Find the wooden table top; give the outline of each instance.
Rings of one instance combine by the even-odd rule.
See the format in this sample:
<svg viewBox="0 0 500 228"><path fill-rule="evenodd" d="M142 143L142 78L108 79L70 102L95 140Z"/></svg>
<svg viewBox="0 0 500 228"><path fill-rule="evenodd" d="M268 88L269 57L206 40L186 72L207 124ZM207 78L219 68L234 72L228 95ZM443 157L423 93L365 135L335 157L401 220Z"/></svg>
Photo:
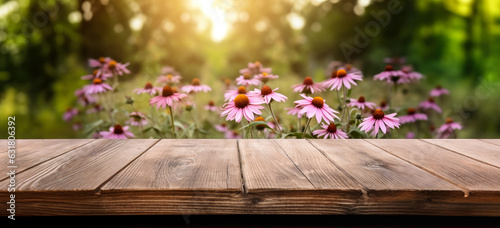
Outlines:
<svg viewBox="0 0 500 228"><path fill-rule="evenodd" d="M442 139L312 140L287 139L281 140L253 139L238 140L220 139L159 139L110 140L106 139L36 139L30 140L17 140L16 163L16 215L23 216L93 215L218 214L368 214L393 215L500 216L500 139ZM6 145L0 149L0 187L0 200L7 202L11 193L6 190L10 180ZM7 216L6 203L0 205L0 213ZM0 140L5 145L7 140Z"/></svg>

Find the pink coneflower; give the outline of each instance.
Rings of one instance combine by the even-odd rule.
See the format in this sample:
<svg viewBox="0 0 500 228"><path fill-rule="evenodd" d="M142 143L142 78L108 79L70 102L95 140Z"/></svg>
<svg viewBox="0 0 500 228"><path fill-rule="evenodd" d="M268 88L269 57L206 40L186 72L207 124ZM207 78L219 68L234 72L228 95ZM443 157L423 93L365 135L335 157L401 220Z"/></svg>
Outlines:
<svg viewBox="0 0 500 228"><path fill-rule="evenodd" d="M90 95L87 95L83 89L77 89L74 94L76 95L78 101L82 106L86 106L96 102L97 100L97 99Z"/></svg>
<svg viewBox="0 0 500 228"><path fill-rule="evenodd" d="M382 109L380 110L385 111L389 109L389 108L386 101L384 100L383 100L379 103L381 104L377 107L375 108L378 109Z"/></svg>
<svg viewBox="0 0 500 228"><path fill-rule="evenodd" d="M341 69L345 70L348 74L352 73L356 73L360 75L361 77L362 75L362 74L360 70L358 68L354 67L350 64L346 64L342 66L337 69Z"/></svg>
<svg viewBox="0 0 500 228"><path fill-rule="evenodd" d="M109 131L101 131L100 134L104 139L124 139L131 138L135 137L134 134L128 131L129 127L127 126L122 126L118 124L117 124L112 127L110 127Z"/></svg>
<svg viewBox="0 0 500 228"><path fill-rule="evenodd" d="M315 116L318 123L321 123L322 119L327 123L333 122L335 118L340 119L334 113L338 114L338 112L329 107L325 102L324 98L318 97L314 97L314 98L306 96L302 93L301 95L304 99L293 102L302 107L301 111L298 113L304 114L304 112L309 119Z"/></svg>
<svg viewBox="0 0 500 228"><path fill-rule="evenodd" d="M422 113L417 113L415 108L409 108L407 111L407 115L403 116L400 117L400 122L401 124L417 122L415 121L419 120L427 120L427 115Z"/></svg>
<svg viewBox="0 0 500 228"><path fill-rule="evenodd" d="M80 122L76 122L78 123L74 123L72 126L72 129L75 131L77 131L81 129L82 127L82 123Z"/></svg>
<svg viewBox="0 0 500 228"><path fill-rule="evenodd" d="M374 103L370 102L366 102L364 96L360 96L357 100L355 99L350 99L350 101L347 105L352 107L356 107L360 110L363 110L367 108L370 109L375 109L373 108L377 105Z"/></svg>
<svg viewBox="0 0 500 228"><path fill-rule="evenodd" d="M313 135L317 135L318 137L325 136L322 138L327 139L329 138L334 139L347 139L348 137L348 135L340 129L337 129L336 125L333 122L329 124L322 124L322 128L324 129L320 129L313 131Z"/></svg>
<svg viewBox="0 0 500 228"><path fill-rule="evenodd" d="M305 78L302 84L293 85L292 87L294 90L292 91L297 93L313 94L319 92L325 91L325 90L321 83L314 83L311 77L310 78L309 76Z"/></svg>
<svg viewBox="0 0 500 228"><path fill-rule="evenodd" d="M148 121L145 114L140 112L133 112L129 114L130 120L127 122L132 126L144 126L148 124Z"/></svg>
<svg viewBox="0 0 500 228"><path fill-rule="evenodd" d="M341 69L337 71L336 77L327 80L323 82L323 87L327 88L330 87L330 90L336 89L337 90L341 90L342 86L346 87L348 89L352 88L351 87L351 83L353 85L357 85L355 81L354 80L362 81L362 76L358 73L360 72L352 73L348 73L343 69Z"/></svg>
<svg viewBox="0 0 500 228"><path fill-rule="evenodd" d="M205 106L205 110L212 111L210 112L215 112L219 111L219 108L216 106L215 105L214 101L209 101L208 105Z"/></svg>
<svg viewBox="0 0 500 228"><path fill-rule="evenodd" d="M161 71L162 74L175 74L176 72L174 67L168 66L166 66L162 68Z"/></svg>
<svg viewBox="0 0 500 228"><path fill-rule="evenodd" d="M97 113L103 111L104 109L101 105L97 104L95 104L91 107L93 108L88 109L86 113L89 114L93 113Z"/></svg>
<svg viewBox="0 0 500 228"><path fill-rule="evenodd" d="M299 112L303 109L299 106L296 106L292 108L285 108L285 111L286 109L288 115L294 115L298 117L300 119L304 114Z"/></svg>
<svg viewBox="0 0 500 228"><path fill-rule="evenodd" d="M273 100L277 102L283 102L287 100L287 97L279 93L274 92L279 89L277 88L273 90L268 86L266 85L264 85L261 90L256 89L255 88L253 93L256 95L260 96L265 100L266 104L269 104Z"/></svg>
<svg viewBox="0 0 500 228"><path fill-rule="evenodd" d="M200 91L206 92L211 91L211 88L209 86L201 84L199 79L195 78L192 81L191 85L187 85L182 87L181 90L186 93L189 93L187 94L194 92L192 93L202 92Z"/></svg>
<svg viewBox="0 0 500 228"><path fill-rule="evenodd" d="M110 60L105 66L104 64L103 70L106 71L110 72L114 74L122 75L125 74L129 74L130 72L126 67L130 64L128 63L122 64L117 62L113 60Z"/></svg>
<svg viewBox="0 0 500 228"><path fill-rule="evenodd" d="M87 95L92 94L96 94L103 93L109 90L112 90L112 87L109 85L103 82L101 79L97 78L93 80L92 84L90 84L84 87L83 90Z"/></svg>
<svg viewBox="0 0 500 228"><path fill-rule="evenodd" d="M247 92L246 88L243 86L241 86L237 88L239 89L232 90L228 90L224 95L225 101L228 101L233 99L240 94L244 94L248 96L255 96L257 95L253 92Z"/></svg>
<svg viewBox="0 0 500 228"><path fill-rule="evenodd" d="M106 80L112 77L113 76L112 74L107 72L103 72L102 70L98 69L94 69L93 73L88 75L85 75L80 78L83 80L92 80L96 78L99 78L103 80Z"/></svg>
<svg viewBox="0 0 500 228"><path fill-rule="evenodd" d="M134 92L138 94L138 95L144 93L151 94L149 95L153 96L159 93L163 89L160 87L154 87L151 82L146 82L144 87L142 88L134 89Z"/></svg>
<svg viewBox="0 0 500 228"><path fill-rule="evenodd" d="M271 68L264 68L262 64L258 61L254 62L255 63L250 62L248 63L248 67L240 70L240 73L243 74L248 73L251 75L256 75L260 73L271 73Z"/></svg>
<svg viewBox="0 0 500 228"><path fill-rule="evenodd" d="M426 100L421 102L419 106L421 108L426 109L424 110L432 109L439 113L443 112L442 111L440 107L436 104L433 97L430 97Z"/></svg>
<svg viewBox="0 0 500 228"><path fill-rule="evenodd" d="M382 72L374 76L375 81L376 80L386 81L389 83L395 83L400 84L405 83L409 83L410 81L406 74L405 74L401 71L395 71L392 65L386 65L385 70Z"/></svg>
<svg viewBox="0 0 500 228"><path fill-rule="evenodd" d="M455 135L455 130L459 130L463 128L462 127L459 123L454 122L451 118L447 118L445 124L442 125L438 130L438 137L441 138L448 138L453 135Z"/></svg>
<svg viewBox="0 0 500 228"><path fill-rule="evenodd" d="M415 133L413 132L408 132L405 137L407 139L414 139L415 137Z"/></svg>
<svg viewBox="0 0 500 228"><path fill-rule="evenodd" d="M225 138L228 139L240 139L242 138L238 131L234 130L235 131L226 131L225 134Z"/></svg>
<svg viewBox="0 0 500 228"><path fill-rule="evenodd" d="M79 111L78 109L74 108L68 108L64 114L63 115L63 120L66 122L72 121L71 120L74 116L78 115Z"/></svg>
<svg viewBox="0 0 500 228"><path fill-rule="evenodd" d="M370 117L364 118L362 123L359 126L361 131L365 131L367 133L372 130L372 135L377 135L380 127L380 129L384 134L388 131L387 127L394 129L395 127L399 128L400 124L399 125L399 120L400 119L396 118L395 119L396 113L388 114L390 115L385 115L383 111L380 109L376 109Z"/></svg>
<svg viewBox="0 0 500 228"><path fill-rule="evenodd" d="M406 78L410 79L412 81L418 81L423 78L423 75L421 73L417 72L415 72L412 66L408 65L409 66L403 66L401 69L401 70L406 76Z"/></svg>
<svg viewBox="0 0 500 228"><path fill-rule="evenodd" d="M437 85L436 88L435 88L430 91L430 96L434 97L438 97L442 95L449 94L449 91L447 89L443 88L439 85Z"/></svg>
<svg viewBox="0 0 500 228"><path fill-rule="evenodd" d="M261 83L262 82L258 79L255 79L257 78L251 76L250 73L245 73L236 78L236 84L239 85L243 86L256 85L260 85Z"/></svg>
<svg viewBox="0 0 500 228"><path fill-rule="evenodd" d="M89 58L88 63L91 68L101 68L103 67L111 61L112 59L108 57L101 57L97 59L95 59Z"/></svg>
<svg viewBox="0 0 500 228"><path fill-rule="evenodd" d="M252 121L254 118L254 113L260 115L262 114L260 110L265 108L259 104L262 104L266 102L262 98L254 96L249 96L242 94L240 94L234 98L234 99L223 105L224 110L220 116L227 116L226 120L234 120L239 123L244 116L248 121Z"/></svg>
<svg viewBox="0 0 500 228"><path fill-rule="evenodd" d="M272 79L276 79L280 77L279 76L267 73L268 72L264 72L260 74L259 73L256 77L255 75L255 79L257 79L264 83L268 83L267 82Z"/></svg>
<svg viewBox="0 0 500 228"><path fill-rule="evenodd" d="M157 96L152 98L149 102L152 106L156 105L157 109L161 108L165 110L166 106L172 107L174 101L178 101L186 97L187 97L187 95L182 93L175 93L171 87L167 85L163 89L161 94Z"/></svg>
<svg viewBox="0 0 500 228"><path fill-rule="evenodd" d="M167 74L169 75L161 76L157 79L157 83L161 84L162 85L172 85L178 83L179 83L182 78L180 75L175 75Z"/></svg>
<svg viewBox="0 0 500 228"><path fill-rule="evenodd" d="M222 132L227 132L229 129L226 124L227 123L222 123L218 125L216 125L214 126L217 131Z"/></svg>

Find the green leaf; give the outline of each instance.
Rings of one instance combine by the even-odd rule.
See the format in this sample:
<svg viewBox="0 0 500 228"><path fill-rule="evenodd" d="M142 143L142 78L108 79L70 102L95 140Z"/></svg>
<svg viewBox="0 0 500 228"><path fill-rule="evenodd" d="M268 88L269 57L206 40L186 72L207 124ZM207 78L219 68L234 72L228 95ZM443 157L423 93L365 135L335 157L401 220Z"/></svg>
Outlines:
<svg viewBox="0 0 500 228"><path fill-rule="evenodd" d="M240 128L239 130L242 130L246 128L255 126L260 125L264 125L264 127L269 129L273 131L275 133L277 133L274 129L269 126L266 122L262 121L255 121Z"/></svg>

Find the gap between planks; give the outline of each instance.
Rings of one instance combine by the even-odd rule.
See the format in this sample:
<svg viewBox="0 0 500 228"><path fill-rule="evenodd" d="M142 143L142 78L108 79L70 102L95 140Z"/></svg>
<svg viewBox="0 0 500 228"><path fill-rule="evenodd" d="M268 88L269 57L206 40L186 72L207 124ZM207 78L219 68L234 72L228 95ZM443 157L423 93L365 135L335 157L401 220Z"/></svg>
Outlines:
<svg viewBox="0 0 500 228"><path fill-rule="evenodd" d="M102 183L94 190L94 194L99 195L101 194L101 188L111 180L122 171L131 164L139 158L160 141L162 139L159 139L155 142L141 153L135 158L133 159L124 166L114 174Z"/></svg>

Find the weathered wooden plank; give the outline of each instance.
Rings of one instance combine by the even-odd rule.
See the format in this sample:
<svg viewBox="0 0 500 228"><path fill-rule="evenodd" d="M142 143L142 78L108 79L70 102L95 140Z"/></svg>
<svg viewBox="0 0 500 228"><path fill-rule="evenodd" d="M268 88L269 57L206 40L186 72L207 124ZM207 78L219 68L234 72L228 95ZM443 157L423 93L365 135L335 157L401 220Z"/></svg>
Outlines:
<svg viewBox="0 0 500 228"><path fill-rule="evenodd" d="M400 190L423 191L463 192L460 188L430 174L425 171L391 155L361 139L351 139L349 140L308 140L315 146L325 154L335 165L351 175L351 176L365 187L367 191L396 191Z"/></svg>
<svg viewBox="0 0 500 228"><path fill-rule="evenodd" d="M227 190L238 191L242 190L242 185L237 144L237 140L197 140L180 139L178 140L162 140L150 149L121 172L101 188L102 192L109 190L208 190L214 190L223 191Z"/></svg>
<svg viewBox="0 0 500 228"><path fill-rule="evenodd" d="M265 190L307 189L315 189L312 183L307 179L278 145L269 140L263 139L249 139L245 140L239 140L239 148L241 159L241 166L246 192Z"/></svg>
<svg viewBox="0 0 500 228"><path fill-rule="evenodd" d="M287 139L281 140L270 140L276 145L282 149L288 157L307 179L312 183L315 188L320 189L349 190L354 190L361 191L361 185L354 180L350 175L341 170L305 139Z"/></svg>
<svg viewBox="0 0 500 228"><path fill-rule="evenodd" d="M158 140L147 139L135 140L119 140L101 139L90 143L82 147L77 148L56 158L34 167L24 172L17 175L17 183L16 192L23 191L34 191L36 192L58 190L75 191L94 190L136 158L142 153L157 142ZM0 186L7 186L8 180L0 182Z"/></svg>
<svg viewBox="0 0 500 228"><path fill-rule="evenodd" d="M495 166L500 168L500 146L495 145L490 143L475 139L426 139L422 141L424 141L453 151L464 155L481 161Z"/></svg>
<svg viewBox="0 0 500 228"><path fill-rule="evenodd" d="M16 142L15 164L17 167L15 172L20 173L36 165L51 159L55 157L93 141L92 139L56 139L52 140L30 139L19 139L14 141ZM7 165L9 161L9 157L7 155L7 140L2 140L0 145L5 145L0 148L0 154L5 155L0 157L0 173L7 173ZM4 180L8 177L2 177L0 180Z"/></svg>
<svg viewBox="0 0 500 228"><path fill-rule="evenodd" d="M500 147L500 139L480 139L481 140L492 144L499 145Z"/></svg>
<svg viewBox="0 0 500 228"><path fill-rule="evenodd" d="M423 141L417 140L400 139L386 140L366 140L378 147L382 148L389 153L407 161L438 176L466 189L470 191L499 191L500 187L500 169L494 167L453 152Z"/></svg>

